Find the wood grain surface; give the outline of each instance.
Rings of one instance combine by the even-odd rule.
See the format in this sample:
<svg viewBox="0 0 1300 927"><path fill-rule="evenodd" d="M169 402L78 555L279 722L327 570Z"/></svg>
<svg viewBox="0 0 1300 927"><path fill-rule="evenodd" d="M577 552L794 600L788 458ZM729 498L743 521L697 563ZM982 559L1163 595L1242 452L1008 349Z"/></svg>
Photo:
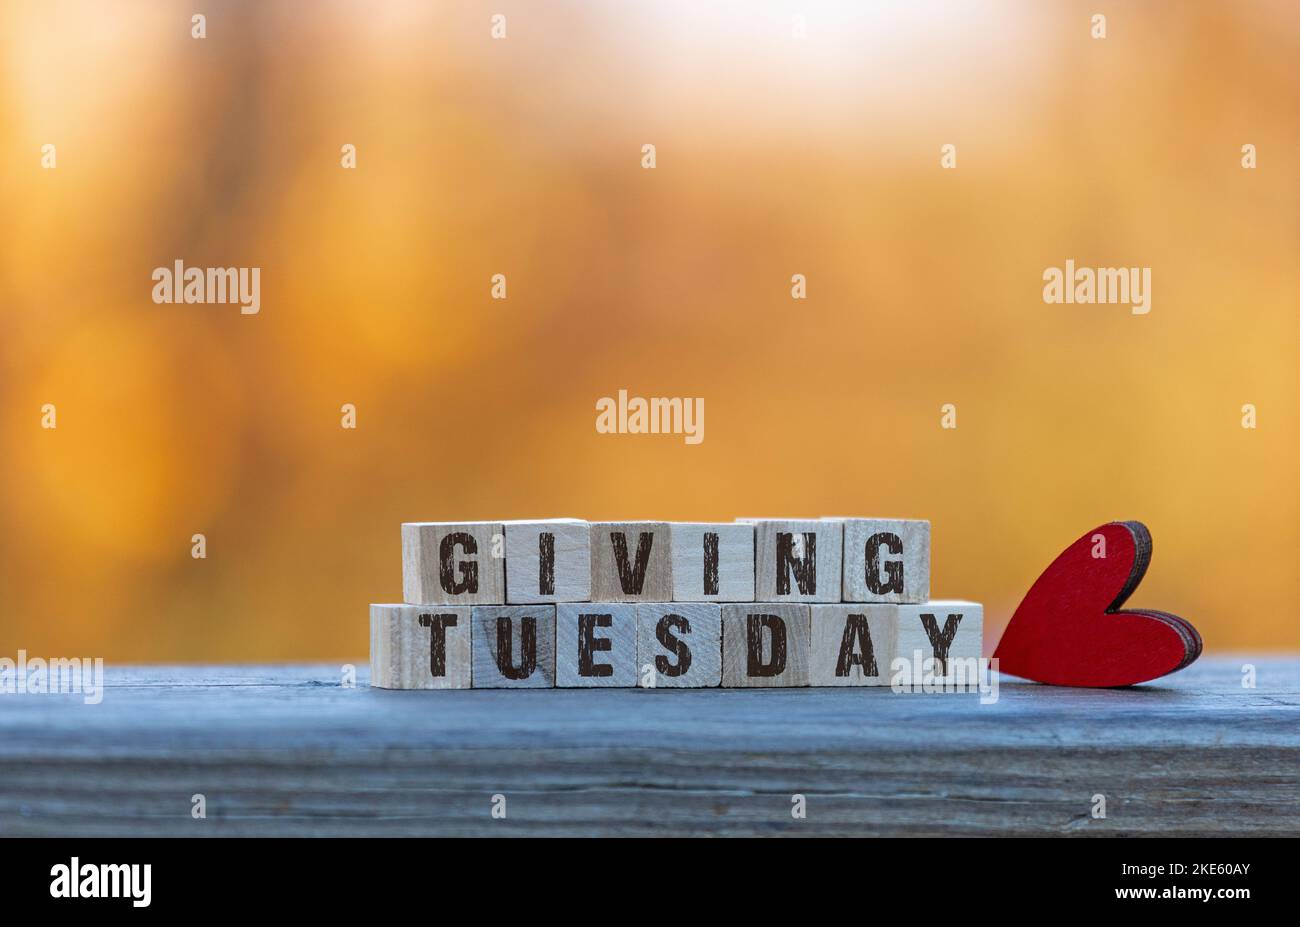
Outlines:
<svg viewBox="0 0 1300 927"><path fill-rule="evenodd" d="M0 695L4 774L0 779L0 835L829 835L1020 834L1099 835L1300 834L1300 658L1208 658L1163 681L1128 690L1059 689L1003 679L997 703L982 706L977 695L899 694L876 688L759 690L681 689L388 691L368 688L365 660L356 660L357 687L342 688L340 666L108 667L104 701L90 706L77 695ZM807 796L807 819L792 820L789 809L795 792ZM510 797L507 819L489 816L494 793ZM1107 795L1107 819L1091 818L1092 795ZM206 796L207 819L190 817L195 794ZM1241 686L1246 662L1256 665L1257 689Z"/></svg>

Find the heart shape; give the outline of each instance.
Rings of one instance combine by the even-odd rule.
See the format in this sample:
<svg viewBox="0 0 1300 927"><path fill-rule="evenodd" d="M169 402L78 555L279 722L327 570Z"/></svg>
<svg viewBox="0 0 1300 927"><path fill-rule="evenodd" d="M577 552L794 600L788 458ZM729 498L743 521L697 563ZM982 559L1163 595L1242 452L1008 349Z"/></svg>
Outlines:
<svg viewBox="0 0 1300 927"><path fill-rule="evenodd" d="M1015 612L994 653L1000 671L1045 684L1090 687L1119 687L1145 682L1186 667L1200 655L1203 643L1196 629L1181 617L1154 610L1119 610L1143 578L1151 559L1152 545L1150 531L1139 521L1108 522L1082 536L1059 555L1034 583Z"/></svg>

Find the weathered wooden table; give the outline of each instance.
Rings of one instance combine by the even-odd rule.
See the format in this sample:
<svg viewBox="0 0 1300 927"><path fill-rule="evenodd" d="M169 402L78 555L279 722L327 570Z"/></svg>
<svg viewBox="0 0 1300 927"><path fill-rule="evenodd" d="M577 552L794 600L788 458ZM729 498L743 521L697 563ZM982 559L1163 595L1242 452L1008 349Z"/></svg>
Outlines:
<svg viewBox="0 0 1300 927"><path fill-rule="evenodd" d="M338 665L108 668L106 695L98 706L72 695L0 695L0 835L539 835L1300 834L1300 660L1294 659L1207 659L1159 683L1122 691L1057 690L1003 679L997 703L983 705L975 695L896 694L886 690L573 690L413 692L371 690L361 665L356 688L344 688ZM1242 687L1242 665L1257 667L1257 688ZM1105 796L1105 819L1093 817L1097 794ZM793 817L798 795L804 796L806 818ZM195 817L201 794L207 817Z"/></svg>

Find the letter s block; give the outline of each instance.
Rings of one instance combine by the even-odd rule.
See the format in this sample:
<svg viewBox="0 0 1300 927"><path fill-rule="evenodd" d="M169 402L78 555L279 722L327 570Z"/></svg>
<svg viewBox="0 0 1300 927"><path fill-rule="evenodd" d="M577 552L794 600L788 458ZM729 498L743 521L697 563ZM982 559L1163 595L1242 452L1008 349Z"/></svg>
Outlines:
<svg viewBox="0 0 1300 927"><path fill-rule="evenodd" d="M504 532L502 522L426 523L402 524L403 578L403 593L406 604L477 605L505 603Z"/></svg>
<svg viewBox="0 0 1300 927"><path fill-rule="evenodd" d="M643 603L637 605L638 647L638 680L652 670L655 688L714 687L720 685L722 660L721 643L722 637L721 608L718 604L681 602L677 603Z"/></svg>

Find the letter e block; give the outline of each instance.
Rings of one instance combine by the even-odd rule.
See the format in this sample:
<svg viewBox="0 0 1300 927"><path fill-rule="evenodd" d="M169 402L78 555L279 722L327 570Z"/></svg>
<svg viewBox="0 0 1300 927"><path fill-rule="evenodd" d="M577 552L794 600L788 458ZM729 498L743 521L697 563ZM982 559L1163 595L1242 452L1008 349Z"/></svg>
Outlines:
<svg viewBox="0 0 1300 927"><path fill-rule="evenodd" d="M562 603L556 606L556 686L561 687L633 687L637 685L636 606L628 604L589 603Z"/></svg>

